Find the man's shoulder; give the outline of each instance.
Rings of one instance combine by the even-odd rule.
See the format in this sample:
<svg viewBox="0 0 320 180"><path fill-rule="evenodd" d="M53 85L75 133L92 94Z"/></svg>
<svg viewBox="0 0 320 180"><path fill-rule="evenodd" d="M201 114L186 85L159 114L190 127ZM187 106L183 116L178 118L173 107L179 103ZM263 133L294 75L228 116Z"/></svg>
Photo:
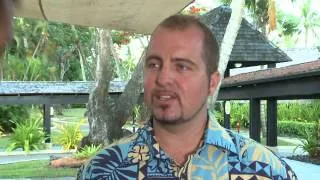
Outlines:
<svg viewBox="0 0 320 180"><path fill-rule="evenodd" d="M237 133L230 130L227 130L232 139L235 144L237 153L241 159L245 160L260 161L260 160L264 162L265 162L271 159L279 160L280 159L278 155L271 150L265 146L249 138L243 136Z"/></svg>
<svg viewBox="0 0 320 180"><path fill-rule="evenodd" d="M113 143L109 145L106 147L95 156L92 160L100 159L102 158L106 160L107 160L115 156L121 157L121 159L125 159L127 157L125 157L128 153L132 144L137 140L138 134L137 132L130 135L113 142Z"/></svg>
<svg viewBox="0 0 320 180"><path fill-rule="evenodd" d="M114 170L118 169L118 168L123 166L128 167L128 171L130 171L134 172L133 169L136 169L134 163L132 163L128 157L129 152L132 148L132 144L134 144L137 139L139 135L138 131L128 136L116 141L105 148L96 155L90 160L87 162L83 172L80 176L82 176L82 179L91 179L97 177L102 174L108 177L113 175Z"/></svg>
<svg viewBox="0 0 320 180"><path fill-rule="evenodd" d="M294 179L295 175L289 165L277 154L267 147L249 138L244 137L238 133L228 130L227 130L234 142L236 146L237 153L230 153L230 160L238 159L238 162L243 166L248 166L248 170L249 169L254 166L259 173L264 171L268 174L270 172L269 176L276 177L285 177L289 179ZM258 167L262 169L260 171Z"/></svg>

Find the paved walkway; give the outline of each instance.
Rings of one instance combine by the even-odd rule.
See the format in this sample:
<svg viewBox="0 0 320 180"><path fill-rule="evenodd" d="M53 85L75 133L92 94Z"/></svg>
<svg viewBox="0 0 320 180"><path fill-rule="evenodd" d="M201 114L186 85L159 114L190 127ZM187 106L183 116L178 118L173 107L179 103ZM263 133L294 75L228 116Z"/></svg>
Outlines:
<svg viewBox="0 0 320 180"><path fill-rule="evenodd" d="M296 173L299 180L319 180L320 178L320 165L315 165L298 161L287 159L285 159L285 160L294 171Z"/></svg>

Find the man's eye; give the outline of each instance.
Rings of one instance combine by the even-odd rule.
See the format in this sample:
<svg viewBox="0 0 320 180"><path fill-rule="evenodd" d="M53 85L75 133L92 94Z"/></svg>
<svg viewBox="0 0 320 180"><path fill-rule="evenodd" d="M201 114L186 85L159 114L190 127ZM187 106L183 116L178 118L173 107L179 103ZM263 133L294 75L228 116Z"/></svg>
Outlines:
<svg viewBox="0 0 320 180"><path fill-rule="evenodd" d="M190 67L187 66L183 64L177 64L177 69L180 71L185 71L190 70Z"/></svg>
<svg viewBox="0 0 320 180"><path fill-rule="evenodd" d="M149 69L159 69L160 67L161 66L157 63L148 63L147 66Z"/></svg>

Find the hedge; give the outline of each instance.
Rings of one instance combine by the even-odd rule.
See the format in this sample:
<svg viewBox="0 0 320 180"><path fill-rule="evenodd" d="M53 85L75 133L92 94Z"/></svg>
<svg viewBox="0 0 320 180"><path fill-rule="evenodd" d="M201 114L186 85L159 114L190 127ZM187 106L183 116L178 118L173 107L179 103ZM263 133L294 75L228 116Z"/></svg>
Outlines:
<svg viewBox="0 0 320 180"><path fill-rule="evenodd" d="M316 124L316 123L293 121L278 121L278 135L283 136L292 136L296 137L305 138L307 132L310 132L315 128Z"/></svg>

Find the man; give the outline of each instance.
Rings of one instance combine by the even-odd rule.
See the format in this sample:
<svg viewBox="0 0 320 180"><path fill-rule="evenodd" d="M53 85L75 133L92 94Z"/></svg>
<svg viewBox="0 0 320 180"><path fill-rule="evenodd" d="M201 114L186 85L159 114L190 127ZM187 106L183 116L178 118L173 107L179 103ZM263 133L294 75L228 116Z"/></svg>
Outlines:
<svg viewBox="0 0 320 180"><path fill-rule="evenodd" d="M219 52L218 44L208 28L202 24L194 17L182 15L174 15L164 20L155 30L152 34L150 43L146 53L144 73L144 94L145 102L152 112L152 117L148 123L134 134L127 138L123 139L107 148L100 153L90 161L84 170L83 179L296 179L295 175L287 164L267 149L253 141L242 137L221 127L216 121L209 118L207 111L207 97L213 94L216 89L220 76L217 71Z"/></svg>

